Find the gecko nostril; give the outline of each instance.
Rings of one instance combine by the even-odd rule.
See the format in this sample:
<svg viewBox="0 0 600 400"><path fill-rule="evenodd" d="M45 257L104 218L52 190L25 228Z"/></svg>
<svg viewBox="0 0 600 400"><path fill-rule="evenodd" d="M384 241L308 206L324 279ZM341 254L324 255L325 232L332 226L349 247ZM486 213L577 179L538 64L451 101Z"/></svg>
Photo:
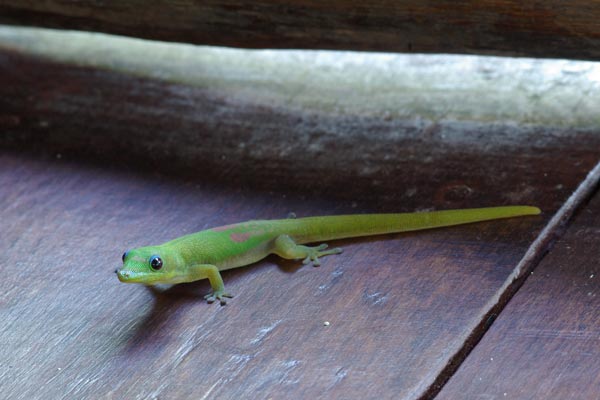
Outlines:
<svg viewBox="0 0 600 400"><path fill-rule="evenodd" d="M118 267L117 269L115 269L114 273L118 274L120 270Z"/></svg>
<svg viewBox="0 0 600 400"><path fill-rule="evenodd" d="M117 269L116 272L119 279L122 280L128 279L130 277L130 273L129 271L125 271L122 269Z"/></svg>

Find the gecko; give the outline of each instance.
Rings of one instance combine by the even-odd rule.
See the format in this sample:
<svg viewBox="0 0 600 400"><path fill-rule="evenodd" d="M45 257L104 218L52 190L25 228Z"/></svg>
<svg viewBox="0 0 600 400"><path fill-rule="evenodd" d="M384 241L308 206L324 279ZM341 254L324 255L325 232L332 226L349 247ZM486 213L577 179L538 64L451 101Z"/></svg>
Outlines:
<svg viewBox="0 0 600 400"><path fill-rule="evenodd" d="M115 271L120 281L126 283L139 283L147 285L180 283L208 279L213 291L204 297L209 304L219 300L221 305L226 305L226 298L234 297L226 291L220 271L246 266L274 254L286 259L303 260L303 264L320 265L320 257L342 253L341 248L328 248L327 243L310 247L305 244L348 238L387 234L458 225L497 219L540 214L540 208L529 206L503 206L494 207L393 214L363 214L280 219L276 220L255 220L212 228L180 237L160 245L136 248L127 251L122 255L123 266Z"/></svg>

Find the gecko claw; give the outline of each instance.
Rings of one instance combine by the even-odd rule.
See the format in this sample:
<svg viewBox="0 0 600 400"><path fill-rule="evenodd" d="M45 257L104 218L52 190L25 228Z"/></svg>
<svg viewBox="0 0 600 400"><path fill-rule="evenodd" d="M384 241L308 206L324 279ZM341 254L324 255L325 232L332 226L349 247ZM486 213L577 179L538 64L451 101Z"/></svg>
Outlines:
<svg viewBox="0 0 600 400"><path fill-rule="evenodd" d="M230 293L225 293L222 291L215 291L217 292L210 293L204 296L204 298L207 302L207 303L211 304L216 301L214 300L219 300L219 301L222 306L226 305L227 302L225 298L233 298L233 295L229 294Z"/></svg>

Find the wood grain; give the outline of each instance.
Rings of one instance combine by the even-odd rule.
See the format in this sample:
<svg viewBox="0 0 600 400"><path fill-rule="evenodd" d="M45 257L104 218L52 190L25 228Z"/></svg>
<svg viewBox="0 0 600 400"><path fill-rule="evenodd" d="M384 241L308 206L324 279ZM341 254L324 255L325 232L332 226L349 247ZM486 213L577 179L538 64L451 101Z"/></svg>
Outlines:
<svg viewBox="0 0 600 400"><path fill-rule="evenodd" d="M323 1L297 0L291 1L197 1L188 0L172 1L162 0L150 2L139 0L104 2L89 0L65 1L0 0L0 23L96 31L152 39L224 46L256 48L285 48L355 50L405 52L491 54L599 60L600 56L600 1L569 1L551 0L524 3L516 0L408 1L369 0L361 3L335 0Z"/></svg>
<svg viewBox="0 0 600 400"><path fill-rule="evenodd" d="M4 255L0 285L0 387L7 398L161 398L417 398L429 392L447 366L482 330L494 299L536 235L600 157L600 136L592 129L569 129L512 124L442 121L432 124L392 117L387 119L261 105L205 87L195 87L121 74L113 71L59 64L4 51L0 55L1 156L0 161L0 253ZM545 215L434 231L341 242L344 254L324 260L322 268L300 268L296 263L270 258L251 267L225 272L225 283L236 296L226 308L203 303L201 295L210 288L206 282L184 285L159 293L119 283L113 272L126 248L162 242L200 229L255 218L282 218L293 210L298 216L485 206L525 202L541 206Z"/></svg>
<svg viewBox="0 0 600 400"><path fill-rule="evenodd" d="M590 203L581 211L567 232L527 280L525 284L504 310L480 343L464 362L437 398L442 399L471 398L509 398L518 399L533 398L556 399L600 399L600 290L598 260L600 256L600 195L596 194Z"/></svg>

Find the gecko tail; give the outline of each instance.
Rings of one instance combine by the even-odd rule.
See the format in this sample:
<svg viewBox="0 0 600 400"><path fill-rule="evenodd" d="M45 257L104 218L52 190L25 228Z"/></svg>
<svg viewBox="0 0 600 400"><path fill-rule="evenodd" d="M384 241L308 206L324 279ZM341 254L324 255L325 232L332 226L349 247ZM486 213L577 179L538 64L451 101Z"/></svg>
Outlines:
<svg viewBox="0 0 600 400"><path fill-rule="evenodd" d="M538 207L530 206L503 206L497 207L464 209L408 213L386 214L367 214L304 218L295 220L310 227L304 231L311 233L305 234L301 231L295 236L296 241L305 243L317 240L330 240L354 237L404 232L444 227L499 219L533 215L537 215L542 212Z"/></svg>

